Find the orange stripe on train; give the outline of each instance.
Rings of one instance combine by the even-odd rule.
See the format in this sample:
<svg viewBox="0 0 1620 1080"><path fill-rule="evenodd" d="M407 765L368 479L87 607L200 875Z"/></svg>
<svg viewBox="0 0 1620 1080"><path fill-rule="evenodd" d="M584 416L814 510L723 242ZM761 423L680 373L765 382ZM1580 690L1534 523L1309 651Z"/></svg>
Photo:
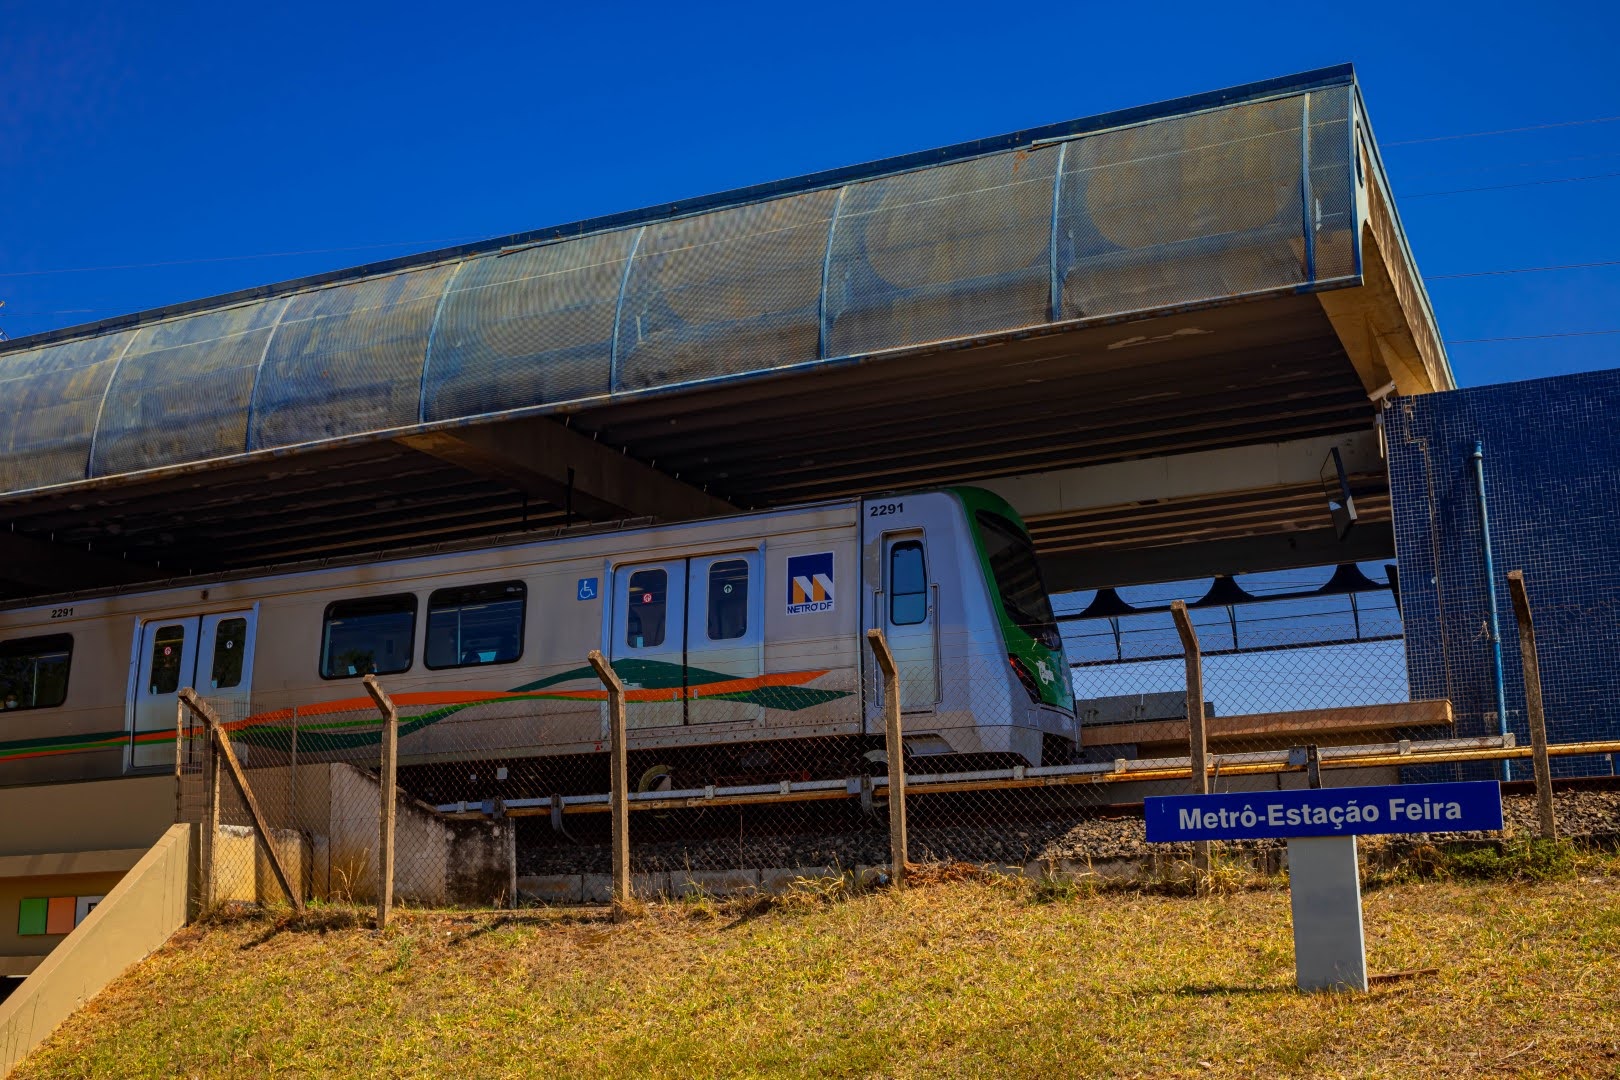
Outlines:
<svg viewBox="0 0 1620 1080"><path fill-rule="evenodd" d="M793 686L824 676L830 669L769 674L761 676L717 681L694 687L642 688L627 689L626 699L631 702L664 702L744 692L767 687ZM539 700L552 699L606 701L606 690L597 688L572 691L424 691L393 694L391 698L397 706L436 706L473 704L509 700ZM299 718L353 711L374 712L376 707L369 697L355 697L295 707ZM244 726L291 720L295 711L292 707L253 715L241 721L228 722L224 726L231 731Z"/></svg>

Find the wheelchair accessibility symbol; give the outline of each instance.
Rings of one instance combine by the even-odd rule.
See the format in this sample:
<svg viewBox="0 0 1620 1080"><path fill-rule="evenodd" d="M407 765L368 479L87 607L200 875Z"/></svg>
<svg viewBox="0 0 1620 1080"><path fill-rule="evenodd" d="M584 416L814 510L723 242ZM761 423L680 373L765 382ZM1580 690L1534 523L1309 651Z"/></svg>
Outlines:
<svg viewBox="0 0 1620 1080"><path fill-rule="evenodd" d="M595 600L598 594L597 588L598 579L593 577L579 579L577 589L577 600L582 601Z"/></svg>

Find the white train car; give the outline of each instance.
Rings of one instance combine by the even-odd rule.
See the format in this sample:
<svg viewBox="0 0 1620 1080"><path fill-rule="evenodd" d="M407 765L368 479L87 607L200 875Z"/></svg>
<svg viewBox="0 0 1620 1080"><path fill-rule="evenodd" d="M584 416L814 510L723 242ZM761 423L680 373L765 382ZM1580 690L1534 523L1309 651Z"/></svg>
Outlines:
<svg viewBox="0 0 1620 1080"><path fill-rule="evenodd" d="M479 796L478 775L526 778L505 793L536 795L580 785L601 789L606 726L602 689L585 658L600 648L629 687L633 773L668 772L684 783L812 771L841 776L882 745L881 689L863 631L882 626L901 664L907 750L975 763L1061 760L1078 741L1067 663L1025 528L1011 507L982 489L954 489L812 505L689 523L566 533L339 565L299 566L261 575L188 579L145 591L117 591L0 610L0 785L60 781L173 769L178 691L192 685L225 714L240 741L265 749L375 761L378 729L360 677L374 671L401 709L400 764L477 763L442 773L463 777L471 790L433 792L445 798Z"/></svg>

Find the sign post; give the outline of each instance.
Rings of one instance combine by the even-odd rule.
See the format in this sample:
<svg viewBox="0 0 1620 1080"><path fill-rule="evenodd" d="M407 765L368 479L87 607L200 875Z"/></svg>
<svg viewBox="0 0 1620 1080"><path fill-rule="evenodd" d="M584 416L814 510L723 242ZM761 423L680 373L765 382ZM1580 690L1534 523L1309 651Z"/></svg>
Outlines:
<svg viewBox="0 0 1620 1080"><path fill-rule="evenodd" d="M1366 990L1367 982L1356 836L1374 834L1501 830L1503 825L1500 788L1497 781L1226 793L1146 798L1144 809L1149 842L1164 842L1288 838L1292 914L1296 956L1296 981L1301 990Z"/></svg>
<svg viewBox="0 0 1620 1080"><path fill-rule="evenodd" d="M1360 890L1357 837L1299 837L1288 840L1291 909L1295 946L1297 986L1302 990L1348 989L1365 991L1368 987Z"/></svg>

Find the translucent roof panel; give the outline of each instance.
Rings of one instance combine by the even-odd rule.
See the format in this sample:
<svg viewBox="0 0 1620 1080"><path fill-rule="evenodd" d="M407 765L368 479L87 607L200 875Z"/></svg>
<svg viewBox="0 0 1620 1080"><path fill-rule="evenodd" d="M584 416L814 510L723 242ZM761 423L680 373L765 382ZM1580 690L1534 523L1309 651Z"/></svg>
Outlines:
<svg viewBox="0 0 1620 1080"><path fill-rule="evenodd" d="M614 321L619 290L635 230L624 230L469 260L452 280L435 328L424 383L424 420L435 421L580 399L609 392Z"/></svg>
<svg viewBox="0 0 1620 1080"><path fill-rule="evenodd" d="M1053 178L1058 149L1048 147L1000 154L852 185L848 190L835 227L828 278L829 354L858 354L939 340L1050 322L1050 250Z"/></svg>
<svg viewBox="0 0 1620 1080"><path fill-rule="evenodd" d="M616 390L677 384L812 361L819 357L819 301L827 235L838 193L822 190L648 226L640 240L621 304Z"/></svg>
<svg viewBox="0 0 1620 1080"><path fill-rule="evenodd" d="M91 444L105 392L117 363L137 332L127 331L79 339L3 356L0 361L0 491L24 491L82 479L87 475Z"/></svg>
<svg viewBox="0 0 1620 1080"><path fill-rule="evenodd" d="M1357 273L1356 230L1358 226L1355 179L1353 172L1350 87L1336 87L1312 92L1306 97L1310 138L1308 154L1312 252L1311 280L1333 280Z"/></svg>
<svg viewBox="0 0 1620 1080"><path fill-rule="evenodd" d="M1302 284L1307 280L1301 187L1303 94L1096 134L1066 145L1059 202L1058 258L1063 319L1113 316Z"/></svg>
<svg viewBox="0 0 1620 1080"><path fill-rule="evenodd" d="M316 290L293 296L270 343L252 403L248 449L279 447L418 424L421 384L430 330L442 292L456 265L449 264Z"/></svg>
<svg viewBox="0 0 1620 1080"><path fill-rule="evenodd" d="M1352 153L1364 120L1347 67L806 177L150 312L0 347L0 494L432 424L453 424L824 361L1285 292L1357 283L1365 203L1359 161L1382 183L1374 149Z"/></svg>
<svg viewBox="0 0 1620 1080"><path fill-rule="evenodd" d="M108 475L240 453L245 445L248 410L256 375L276 321L289 302L283 297L142 327L120 363L106 396L90 465L91 475Z"/></svg>

